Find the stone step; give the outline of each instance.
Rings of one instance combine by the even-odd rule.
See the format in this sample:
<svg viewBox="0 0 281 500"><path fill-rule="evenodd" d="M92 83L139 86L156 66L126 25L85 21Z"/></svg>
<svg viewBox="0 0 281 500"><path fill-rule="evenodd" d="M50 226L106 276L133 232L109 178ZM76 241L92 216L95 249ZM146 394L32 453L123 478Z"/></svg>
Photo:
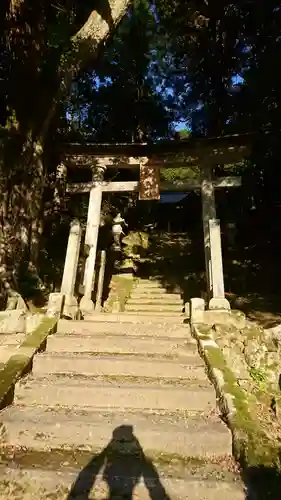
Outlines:
<svg viewBox="0 0 281 500"><path fill-rule="evenodd" d="M193 384L189 383L186 387L178 387L161 380L161 384L142 381L138 383L126 382L126 378L120 384L120 380L100 380L87 377L69 377L52 375L45 377L34 377L29 375L18 383L15 390L15 403L22 405L39 405L52 407L85 408L83 409L101 407L110 408L135 409L143 410L147 409L173 411L181 410L196 411L209 411L215 407L216 402L213 388L197 382Z"/></svg>
<svg viewBox="0 0 281 500"><path fill-rule="evenodd" d="M189 381L194 380L207 381L204 365L198 355L187 355L184 357L172 359L162 359L151 357L130 355L126 356L119 355L114 357L106 355L90 356L86 354L77 356L60 353L56 355L47 353L39 354L33 360L33 375L60 374L79 375L97 377L144 377L154 379L160 379L158 378L177 380L177 378Z"/></svg>
<svg viewBox="0 0 281 500"><path fill-rule="evenodd" d="M156 457L160 454L207 458L222 457L227 454L231 455L231 433L216 415L207 415L196 413L167 414L163 413L117 411L111 412L104 408L98 408L94 411L80 411L74 408L71 412L61 409L49 409L37 407L24 407L16 405L5 410L1 414L2 429L1 434L1 445L27 448L44 451L47 445L49 449L69 448L90 449L98 454L109 443L112 438L114 431L122 426L129 426L120 437L115 439L115 452L137 453L137 443L133 436L137 437L145 454L151 458ZM133 435L129 430L131 425L133 429ZM127 440L122 442L122 438Z"/></svg>
<svg viewBox="0 0 281 500"><path fill-rule="evenodd" d="M140 283L136 285L133 289L136 290L147 290L151 292L158 290L160 290L164 293L168 291L167 290L162 284L158 283L153 283L153 282L151 283Z"/></svg>
<svg viewBox="0 0 281 500"><path fill-rule="evenodd" d="M149 296L146 294L132 293L127 303L130 301L136 301L139 303L148 304L153 302L154 303L158 303L163 304L161 303L170 304L183 304L183 302L180 296L180 295L173 294L175 295L169 294L164 295L160 294L149 294Z"/></svg>
<svg viewBox="0 0 281 500"><path fill-rule="evenodd" d="M173 467L164 474L161 467L157 467L154 463L146 462L145 458L132 460L132 458L110 461L112 470L108 469L108 474L100 472L99 462L103 463L102 458L93 456L87 465L81 470L60 465L59 470L42 469L42 464L36 468L27 465L24 469L14 468L2 468L2 475L5 479L0 490L0 500L38 500L48 500L52 498L56 500L93 499L99 500L109 498L109 489L108 484L114 485L118 488L116 494L110 498L134 500L162 500L166 499L173 500L230 500L245 500L246 496L240 481L235 481L235 475L229 474L229 481L215 472L208 477L201 469L202 478L191 469L182 477L173 476Z"/></svg>
<svg viewBox="0 0 281 500"><path fill-rule="evenodd" d="M167 313L163 312L144 313L139 313L127 311L126 312L114 313L95 313L91 315L86 316L86 321L109 323L109 322L130 324L135 324L140 323L147 328L147 324L156 324L160 326L166 330L166 324L171 323L175 325L183 325L184 320L186 320L186 315L173 312Z"/></svg>
<svg viewBox="0 0 281 500"><path fill-rule="evenodd" d="M139 278L136 283L136 286L144 285L153 286L162 286L161 279L157 278Z"/></svg>
<svg viewBox="0 0 281 500"><path fill-rule="evenodd" d="M140 315L141 321L146 321L159 323L161 320L161 324L165 325L165 323L170 322L174 323L178 321L180 323L184 321L186 317L182 312L170 311L145 311L147 310L131 311L129 310L124 312L128 317L133 318Z"/></svg>
<svg viewBox="0 0 281 500"><path fill-rule="evenodd" d="M129 301L126 303L125 310L127 312L158 312L160 313L164 312L169 313L171 312L182 313L183 307L183 305L179 304L175 305L167 304L156 304L152 303L148 304L142 304L136 301Z"/></svg>
<svg viewBox="0 0 281 500"><path fill-rule="evenodd" d="M133 294L129 297L128 301L132 300L133 301L142 302L145 304L157 303L162 304L168 304L179 305L183 304L183 302L180 296L181 295L176 295L173 297L166 297L166 295L155 294L155 295L150 294L150 295L145 294L139 295Z"/></svg>
<svg viewBox="0 0 281 500"><path fill-rule="evenodd" d="M134 283L135 286L163 286L162 279L161 277L156 278L154 277L153 279L137 278Z"/></svg>
<svg viewBox="0 0 281 500"><path fill-rule="evenodd" d="M61 353L65 352L72 353L94 353L133 354L171 355L176 356L180 354L185 355L192 355L199 356L194 345L184 338L176 338L172 339L163 337L133 337L106 335L103 337L92 335L78 335L56 334L48 337L47 347L48 353L54 352Z"/></svg>
<svg viewBox="0 0 281 500"><path fill-rule="evenodd" d="M57 329L57 333L64 333L76 335L93 335L101 337L100 343L106 335L116 336L147 337L156 337L177 338L182 337L195 344L195 340L191 337L189 325L177 324L173 321L174 324L165 325L161 324L161 321L157 324L146 323L138 318L138 322L132 322L130 316L126 316L128 322L116 323L116 314L112 322L111 315L104 313L94 317L93 321L82 320L76 321L72 321L61 319L58 322ZM51 339L52 335L48 338Z"/></svg>
<svg viewBox="0 0 281 500"><path fill-rule="evenodd" d="M138 286L134 288L133 287L132 293L139 293L149 295L151 294L162 295L168 294L166 289L163 287L158 287L142 286Z"/></svg>

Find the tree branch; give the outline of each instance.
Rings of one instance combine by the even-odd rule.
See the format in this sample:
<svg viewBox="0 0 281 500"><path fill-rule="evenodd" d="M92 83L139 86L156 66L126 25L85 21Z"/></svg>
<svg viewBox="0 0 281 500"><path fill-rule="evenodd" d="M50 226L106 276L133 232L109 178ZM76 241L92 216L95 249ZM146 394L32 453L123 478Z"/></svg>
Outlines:
<svg viewBox="0 0 281 500"><path fill-rule="evenodd" d="M61 76L60 85L51 107L43 125L41 135L42 141L45 136L52 118L55 112L57 104L68 90L74 77L82 68L86 66L88 62L96 57L99 50L113 30L119 23L126 13L130 5L132 0L102 0L103 7L97 10L93 10L84 24L72 39L70 50L62 56L59 73Z"/></svg>

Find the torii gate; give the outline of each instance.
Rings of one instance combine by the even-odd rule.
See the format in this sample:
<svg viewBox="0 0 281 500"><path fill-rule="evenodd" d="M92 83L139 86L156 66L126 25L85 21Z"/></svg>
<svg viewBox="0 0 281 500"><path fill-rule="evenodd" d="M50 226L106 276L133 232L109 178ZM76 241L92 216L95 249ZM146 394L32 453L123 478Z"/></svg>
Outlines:
<svg viewBox="0 0 281 500"><path fill-rule="evenodd" d="M84 145L76 144L67 145L64 149L63 162L67 167L90 167L92 171L92 182L67 185L67 193L89 193L89 201L85 242L90 249L85 268L84 282L85 286L84 295L81 300L80 307L83 312L90 313L95 309L91 298L96 259L97 245L103 192L117 192L144 191L141 199L158 199L161 191L180 191L201 190L202 211L207 289L209 299L216 298L225 300L221 244L220 221L216 218L215 189L241 186L241 177L212 178L212 168L214 164L233 163L249 153L249 136L226 136L220 138L210 139L175 141L152 145L144 144L108 145L88 144ZM200 178L186 182L159 183L159 177L154 173L161 168L176 168L192 165L200 165ZM106 168L140 168L140 181L108 182L104 181L104 173ZM61 293L67 296L73 295L77 269L77 256L73 260L74 265L72 272L75 276L71 276L69 263L66 257ZM185 160L177 161L173 159L174 155L182 151L188 156ZM143 186L145 178L148 186Z"/></svg>

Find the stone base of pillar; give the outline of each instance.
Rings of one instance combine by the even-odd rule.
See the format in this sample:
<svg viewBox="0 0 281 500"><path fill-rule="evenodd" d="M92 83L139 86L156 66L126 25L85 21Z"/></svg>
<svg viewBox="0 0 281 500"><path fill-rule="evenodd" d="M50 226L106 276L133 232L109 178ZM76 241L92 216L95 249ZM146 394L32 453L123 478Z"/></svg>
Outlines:
<svg viewBox="0 0 281 500"><path fill-rule="evenodd" d="M205 306L205 302L204 299L200 298L191 298L190 303L190 319L191 323L203 323L204 321Z"/></svg>
<svg viewBox="0 0 281 500"><path fill-rule="evenodd" d="M47 316L61 317L63 309L64 303L64 294L60 293L51 293L49 296L48 304L47 309Z"/></svg>
<svg viewBox="0 0 281 500"><path fill-rule="evenodd" d="M29 313L26 317L26 334L30 334L31 333L40 326L41 322L44 320L45 316L43 313L37 314L39 313L31 314L33 313Z"/></svg>
<svg viewBox="0 0 281 500"><path fill-rule="evenodd" d="M63 318L66 319L74 320L79 319L79 309L77 300L74 296L68 295L65 296L65 297L62 315Z"/></svg>
<svg viewBox="0 0 281 500"><path fill-rule="evenodd" d="M209 302L209 310L216 311L230 311L231 309L229 301L226 298L222 297L214 297L216 298L212 298Z"/></svg>
<svg viewBox="0 0 281 500"><path fill-rule="evenodd" d="M95 311L95 306L93 301L87 297L85 296L83 296L80 302L79 307L81 313L83 317L87 315L90 315L94 313Z"/></svg>
<svg viewBox="0 0 281 500"><path fill-rule="evenodd" d="M190 306L190 302L186 302L184 306L184 310L185 314L189 319L190 317L190 312L191 308Z"/></svg>
<svg viewBox="0 0 281 500"><path fill-rule="evenodd" d="M26 319L27 315L25 311L21 310L5 310L0 312L0 333L7 335L21 333L26 333Z"/></svg>
<svg viewBox="0 0 281 500"><path fill-rule="evenodd" d="M21 310L28 311L28 308L24 300L20 294L16 293L16 294L10 297L8 297L6 308L6 310Z"/></svg>

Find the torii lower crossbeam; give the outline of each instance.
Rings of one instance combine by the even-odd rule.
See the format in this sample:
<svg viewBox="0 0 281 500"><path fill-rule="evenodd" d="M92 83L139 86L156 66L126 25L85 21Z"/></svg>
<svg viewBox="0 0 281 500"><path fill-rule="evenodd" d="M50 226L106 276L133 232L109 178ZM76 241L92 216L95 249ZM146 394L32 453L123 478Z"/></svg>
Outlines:
<svg viewBox="0 0 281 500"><path fill-rule="evenodd" d="M215 189L220 188L231 188L241 186L241 177L226 177L214 179L211 178L211 172L208 168L202 170L202 178L188 181L165 182L160 184L160 191L167 192L181 192L193 190L200 190L202 202L202 213L204 237L204 244L207 287L208 294L210 298L215 297L224 298L224 286L222 268L222 258L220 240L218 237L218 229L209 221L216 220ZM66 191L71 194L86 193L90 193L86 235L85 242L92 247L92 241L97 242L99 223L96 216L100 214L102 200L101 193L112 192L138 192L140 183L138 181L108 182L100 180L86 183L69 184ZM93 250L91 258L91 266L93 270L95 266L95 253ZM214 238L212 232L212 231L214 231ZM216 262L216 266L212 265Z"/></svg>

